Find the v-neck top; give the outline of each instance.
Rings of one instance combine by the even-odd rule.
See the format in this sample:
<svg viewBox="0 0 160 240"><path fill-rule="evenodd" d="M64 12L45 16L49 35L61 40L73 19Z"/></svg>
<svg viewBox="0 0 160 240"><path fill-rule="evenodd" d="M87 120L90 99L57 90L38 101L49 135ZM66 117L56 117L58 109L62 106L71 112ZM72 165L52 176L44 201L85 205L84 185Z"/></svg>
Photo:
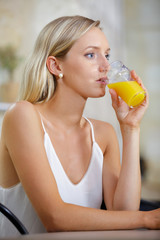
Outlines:
<svg viewBox="0 0 160 240"><path fill-rule="evenodd" d="M68 178L52 144L51 140L44 126L43 121L42 124L44 131L44 144L46 151L49 163L55 178L58 188L59 193L61 197L64 202L78 205L86 207L100 208L102 201L102 180L103 158L103 154L99 146L95 140L93 126L91 122L86 118L85 118L89 123L91 128L92 144L92 152L90 162L87 170L82 179L76 184L72 183L72 181Z"/></svg>
<svg viewBox="0 0 160 240"><path fill-rule="evenodd" d="M59 193L61 197L64 202L78 205L86 207L96 208L100 208L102 201L102 178L103 158L103 154L100 148L96 142L94 137L94 133L92 124L87 118L86 120L90 123L92 136L92 153L90 161L89 166L85 174L81 180L78 184L73 184L68 177L65 172L61 164L55 151L49 136L46 130L42 120L42 124L44 131L44 144L49 163L57 184ZM0 202L10 209L20 220L28 230L30 234L47 232L43 225L39 217L33 207L25 192L21 183L18 184L10 188L4 188L0 185ZM0 237L11 237L20 235L16 228L12 224L4 215L0 214Z"/></svg>

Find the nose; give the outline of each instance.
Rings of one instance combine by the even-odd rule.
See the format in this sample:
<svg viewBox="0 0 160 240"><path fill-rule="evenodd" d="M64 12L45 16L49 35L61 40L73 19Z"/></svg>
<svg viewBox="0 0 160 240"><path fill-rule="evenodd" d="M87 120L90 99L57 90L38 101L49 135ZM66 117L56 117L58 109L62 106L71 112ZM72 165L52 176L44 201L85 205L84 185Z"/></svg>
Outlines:
<svg viewBox="0 0 160 240"><path fill-rule="evenodd" d="M106 57L103 57L100 62L99 69L100 72L107 72L109 69L109 59L108 61Z"/></svg>

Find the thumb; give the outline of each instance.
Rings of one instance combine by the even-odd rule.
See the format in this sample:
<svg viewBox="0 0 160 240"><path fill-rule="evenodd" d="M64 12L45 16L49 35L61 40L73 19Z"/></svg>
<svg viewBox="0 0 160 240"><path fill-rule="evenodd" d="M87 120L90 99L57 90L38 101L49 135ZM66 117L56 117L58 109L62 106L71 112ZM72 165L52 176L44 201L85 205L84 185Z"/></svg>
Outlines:
<svg viewBox="0 0 160 240"><path fill-rule="evenodd" d="M109 89L109 92L111 96L112 102L112 106L116 112L121 108L122 109L121 107L123 107L123 109L128 109L129 107L126 102L122 99L120 98L122 97L119 97L116 91L112 89Z"/></svg>
<svg viewBox="0 0 160 240"><path fill-rule="evenodd" d="M109 89L109 92L111 96L112 101L112 105L115 110L117 108L119 103L119 99L117 94L115 90L113 89Z"/></svg>
<svg viewBox="0 0 160 240"><path fill-rule="evenodd" d="M117 103L118 97L118 96L115 90L113 89L109 89L109 92L111 96L112 102L116 101Z"/></svg>

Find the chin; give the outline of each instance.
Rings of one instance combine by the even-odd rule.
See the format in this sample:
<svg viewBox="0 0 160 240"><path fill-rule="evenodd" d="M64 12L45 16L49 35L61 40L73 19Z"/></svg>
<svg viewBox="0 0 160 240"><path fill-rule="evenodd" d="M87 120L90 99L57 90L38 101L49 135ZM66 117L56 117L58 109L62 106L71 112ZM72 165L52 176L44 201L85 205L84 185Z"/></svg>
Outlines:
<svg viewBox="0 0 160 240"><path fill-rule="evenodd" d="M96 97L101 97L105 96L106 92L104 88L103 91L101 88L101 92L100 90L98 94L97 93L98 96Z"/></svg>
<svg viewBox="0 0 160 240"><path fill-rule="evenodd" d="M95 94L89 97L93 98L97 98L104 97L106 93L105 91L101 92L103 91L100 92Z"/></svg>
<svg viewBox="0 0 160 240"><path fill-rule="evenodd" d="M99 89L101 88L97 89L93 89L95 90L85 92L85 95L82 96L87 99L88 98L97 98L104 97L106 93L106 89L105 88L101 89L103 88Z"/></svg>

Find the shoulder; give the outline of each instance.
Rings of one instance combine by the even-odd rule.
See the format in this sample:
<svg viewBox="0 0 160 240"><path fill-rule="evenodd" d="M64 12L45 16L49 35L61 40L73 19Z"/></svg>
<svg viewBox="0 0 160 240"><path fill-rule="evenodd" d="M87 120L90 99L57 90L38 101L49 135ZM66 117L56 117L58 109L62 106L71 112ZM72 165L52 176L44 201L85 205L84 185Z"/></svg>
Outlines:
<svg viewBox="0 0 160 240"><path fill-rule="evenodd" d="M5 118L8 118L13 117L13 116L18 114L18 116L20 115L27 114L29 112L33 111L34 109L33 103L32 105L30 102L24 101L19 101L21 102L17 102L11 105L7 111L5 115Z"/></svg>
<svg viewBox="0 0 160 240"><path fill-rule="evenodd" d="M94 129L95 139L97 143L98 143L102 150L104 152L106 148L110 143L112 139L116 139L117 138L116 133L113 126L111 124L104 121L92 119L89 119L92 124Z"/></svg>
<svg viewBox="0 0 160 240"><path fill-rule="evenodd" d="M17 131L17 130L22 132L25 133L32 125L32 129L39 121L40 123L40 117L34 105L26 101L20 101L10 106L10 107L7 111L4 116L2 127L2 133L5 134L6 137L10 135L12 133Z"/></svg>
<svg viewBox="0 0 160 240"><path fill-rule="evenodd" d="M11 120L13 123L14 121L18 122L22 120L28 119L32 117L33 119L33 116L37 114L35 109L34 105L29 102L25 101L22 101L18 102L14 104L12 104L5 114L4 117L4 122L9 122Z"/></svg>
<svg viewBox="0 0 160 240"><path fill-rule="evenodd" d="M105 133L107 131L109 133L114 132L114 129L112 125L111 124L104 121L92 119L89 119L93 125L95 133L98 133L98 131L101 135L101 133Z"/></svg>

